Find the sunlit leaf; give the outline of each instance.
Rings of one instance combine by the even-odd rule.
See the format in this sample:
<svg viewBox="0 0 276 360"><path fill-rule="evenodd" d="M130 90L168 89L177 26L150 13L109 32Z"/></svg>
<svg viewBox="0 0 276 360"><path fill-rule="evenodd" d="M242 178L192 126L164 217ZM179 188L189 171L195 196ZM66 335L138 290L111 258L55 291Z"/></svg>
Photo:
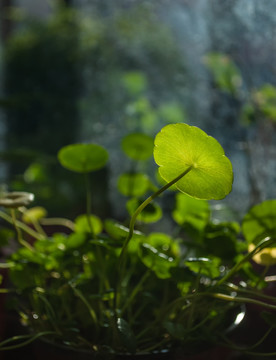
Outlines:
<svg viewBox="0 0 276 360"><path fill-rule="evenodd" d="M102 146L95 144L89 143L91 144L74 144L63 147L58 153L58 159L63 167L75 172L82 173L86 173L103 168L105 166L108 159L108 154L106 150Z"/></svg>
<svg viewBox="0 0 276 360"><path fill-rule="evenodd" d="M155 177L159 185L160 184L162 186L166 185L167 183L168 182L164 180L161 176L159 172L159 170L158 168L155 174ZM173 185L166 190L168 191L176 191L178 192L177 186Z"/></svg>
<svg viewBox="0 0 276 360"><path fill-rule="evenodd" d="M122 149L127 156L132 159L137 160L145 160L149 159L152 155L154 143L153 138L145 134L141 133L132 133L125 136L122 141Z"/></svg>
<svg viewBox="0 0 276 360"><path fill-rule="evenodd" d="M166 125L157 135L155 139L154 158L159 167L160 176L169 182L191 167L191 170L176 183L176 187L181 191L195 198L208 200L213 199L223 199L232 190L233 176L232 165L229 159L225 155L223 148L213 137L209 136L199 128L182 123Z"/></svg>

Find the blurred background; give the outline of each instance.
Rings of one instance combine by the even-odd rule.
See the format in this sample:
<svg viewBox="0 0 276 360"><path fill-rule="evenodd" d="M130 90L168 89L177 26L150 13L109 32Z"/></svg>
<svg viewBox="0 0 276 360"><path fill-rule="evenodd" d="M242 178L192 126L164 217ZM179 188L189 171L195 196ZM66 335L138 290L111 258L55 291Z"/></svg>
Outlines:
<svg viewBox="0 0 276 360"><path fill-rule="evenodd" d="M1 41L0 46L0 181L3 189L31 191L36 193L36 203L46 206L51 214L72 216L83 208L85 195L82 178L61 168L57 161L57 152L62 146L77 142L95 142L107 148L110 154L110 161L105 169L92 174L93 210L97 215L124 217L123 195L117 190L117 180L120 173L130 168L132 164L122 151L121 142L125 135L132 132L140 132L153 137L165 124L181 122L200 127L219 141L233 164L235 177L232 193L222 202L235 214L242 215L253 205L265 199L276 197L276 2L268 0L207 0L67 0L0 0ZM152 158L141 166L154 178L156 167Z"/></svg>

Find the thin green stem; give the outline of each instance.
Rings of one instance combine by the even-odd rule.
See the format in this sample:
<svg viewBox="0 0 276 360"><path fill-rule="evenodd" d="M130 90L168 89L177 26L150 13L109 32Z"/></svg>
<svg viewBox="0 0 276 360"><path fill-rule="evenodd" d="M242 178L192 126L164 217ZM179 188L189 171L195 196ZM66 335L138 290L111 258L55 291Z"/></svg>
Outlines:
<svg viewBox="0 0 276 360"><path fill-rule="evenodd" d="M49 226L54 225L58 225L66 227L72 231L76 230L75 229L75 224L70 220L63 218L44 218L39 220L41 225Z"/></svg>
<svg viewBox="0 0 276 360"><path fill-rule="evenodd" d="M233 275L237 273L244 263L248 262L253 256L263 249L275 243L276 241L276 240L271 238L272 237L266 237L266 238L259 242L259 244L250 252L243 257L227 274L219 280L218 279L217 285L220 285L224 283L230 279Z"/></svg>
<svg viewBox="0 0 276 360"><path fill-rule="evenodd" d="M13 224L17 234L17 239L19 243L19 244L28 249L32 251L34 251L34 249L29 243L25 241L22 237L21 229L17 226L17 222L15 213L15 209L11 209L11 215Z"/></svg>
<svg viewBox="0 0 276 360"><path fill-rule="evenodd" d="M95 234L91 220L91 189L90 184L89 177L88 173L85 173L84 176L85 180L86 196L86 212L88 225L90 229L91 234L95 239Z"/></svg>
<svg viewBox="0 0 276 360"><path fill-rule="evenodd" d="M267 308L272 310L276 310L276 305L274 305L260 301L255 299L243 297L233 296L220 293L206 293L205 295L214 297L215 298L226 301L242 303L249 303L261 306L262 307Z"/></svg>
<svg viewBox="0 0 276 360"><path fill-rule="evenodd" d="M276 298L274 296L270 296L262 293L263 292L258 292L251 290L249 290L245 288L241 288L233 284L226 284L226 286L230 288L233 292L233 290L237 292L238 293L245 294L249 296L253 296L261 299L270 301L275 303L276 302Z"/></svg>
<svg viewBox="0 0 276 360"><path fill-rule="evenodd" d="M9 350L19 348L27 345L39 338L48 335L55 335L60 336L60 334L52 331L43 331L45 332L41 332L35 335L24 335L14 336L0 343L0 351ZM26 340L18 344L7 346L3 346L5 345L14 342L20 341L21 340Z"/></svg>
<svg viewBox="0 0 276 360"><path fill-rule="evenodd" d="M143 284L146 280L150 274L151 269L148 269L137 285L134 289L125 303L123 308L122 309L122 315L124 312L131 303L141 288Z"/></svg>
<svg viewBox="0 0 276 360"><path fill-rule="evenodd" d="M38 240L43 240L45 237L38 233L28 226L21 222L17 220L14 221L11 216L10 216L4 212L0 211L0 217L2 218L9 223L13 225L16 225L17 228L19 228L25 232L30 235L34 238Z"/></svg>
<svg viewBox="0 0 276 360"><path fill-rule="evenodd" d="M125 240L121 251L119 256L118 265L119 272L118 277L118 286L115 292L114 299L114 310L116 310L118 298L118 294L120 293L121 284L123 276L124 270L124 265L125 255L129 242L133 236L134 228L136 221L138 216L148 204L165 191L186 175L193 169L193 166L189 166L188 168L171 181L158 190L153 194L146 199L136 210L132 216L130 221L128 234Z"/></svg>
<svg viewBox="0 0 276 360"><path fill-rule="evenodd" d="M126 238L121 251L119 258L119 269L120 267L129 242L131 239L133 235L134 227L138 216L151 201L153 200L178 181L193 169L193 166L190 166L183 172L174 179L161 188L153 194L146 199L136 210L132 216L130 221L129 228L129 232L127 238Z"/></svg>

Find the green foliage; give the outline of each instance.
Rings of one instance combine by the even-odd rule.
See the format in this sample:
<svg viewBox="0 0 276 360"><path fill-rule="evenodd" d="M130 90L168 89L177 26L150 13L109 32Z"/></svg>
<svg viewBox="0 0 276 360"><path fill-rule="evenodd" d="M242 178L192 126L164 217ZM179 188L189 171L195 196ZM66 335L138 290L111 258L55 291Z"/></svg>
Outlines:
<svg viewBox="0 0 276 360"><path fill-rule="evenodd" d="M275 243L275 201L271 200L255 206L245 215L241 228L239 223L231 221L213 221L212 208L205 199L225 197L232 188L232 167L218 142L199 129L185 124L173 124L165 127L156 135L154 155L164 182L161 187L143 201L141 196L150 191L150 181L143 173L125 174L119 182L121 194L135 196L127 201L126 206L131 216L129 226L110 218L104 220L91 213L91 192L87 186L87 212L76 217L74 221L62 218L48 218L43 208L38 207L28 208L19 206L0 212L0 216L10 224L14 225L16 231L12 233L1 231L5 240L13 235L18 242L18 247L7 259L5 265L9 267L15 308L36 337L47 332L47 339L80 349L89 349L93 355L132 354L178 348L188 353L196 351L203 342L209 345L222 340L221 336L232 323L231 313L241 310L236 304L254 303L265 308L276 309L275 298L262 294L261 289L266 286L266 278L261 278L254 270L252 264L258 254L272 250ZM61 149L58 155L61 164L70 170L82 173L93 171L106 164L108 154L101 146L76 144ZM163 214L158 202L154 200L174 184L179 189L190 194L170 192L175 199L175 206L171 214L175 222L170 233L162 232L160 226ZM62 226L64 231L55 230L49 235L47 225ZM247 249L250 242L255 242L253 251ZM5 342L1 342L0 349L5 349ZM190 166L189 172L185 171Z"/></svg>
<svg viewBox="0 0 276 360"><path fill-rule="evenodd" d="M150 182L149 177L142 173L132 173L128 174L124 173L125 174L121 174L118 180L118 189L120 193L126 196L139 197L144 195L149 189Z"/></svg>
<svg viewBox="0 0 276 360"><path fill-rule="evenodd" d="M210 210L209 203L205 200L198 200L188 196L182 193L176 193L176 204L174 209L172 213L173 218L176 222L178 224L182 226L186 224L189 224L200 232L205 228L210 219Z"/></svg>
<svg viewBox="0 0 276 360"><path fill-rule="evenodd" d="M161 105L158 109L158 113L160 117L164 119L169 123L173 123L186 122L187 115L185 114L184 110L179 106L181 105L175 102L168 102L170 103L165 103Z"/></svg>
<svg viewBox="0 0 276 360"><path fill-rule="evenodd" d="M226 55L219 53L208 53L204 58L204 62L214 77L215 82L218 87L222 90L233 95L237 95L239 91L242 84L242 79L241 74L238 68L230 58Z"/></svg>
<svg viewBox="0 0 276 360"><path fill-rule="evenodd" d="M168 182L174 179L184 171L190 169L189 173L177 182L176 186L178 190L196 198L209 200L212 199L223 199L232 190L233 175L231 161L226 157L223 149L217 141L198 128L181 123L166 126L158 133L155 139L154 157L156 162L159 166L159 174Z"/></svg>
<svg viewBox="0 0 276 360"><path fill-rule="evenodd" d="M72 171L83 173L87 173L93 171L98 170L105 166L108 159L108 153L104 148L99 145L95 144L74 144L63 147L58 154L58 158L62 166Z"/></svg>
<svg viewBox="0 0 276 360"><path fill-rule="evenodd" d="M142 213L141 212L137 218L138 221L145 223L149 223L156 222L162 218L162 210L160 206L156 203L152 202L146 206ZM136 198L131 198L133 199L128 200L126 204L126 207L128 211L131 216L134 214L139 205L140 205L144 202L143 201Z"/></svg>
<svg viewBox="0 0 276 360"><path fill-rule="evenodd" d="M276 239L276 224L275 220L276 216L276 200L267 200L263 202L252 207L248 213L244 217L242 223L242 227L243 233L247 242L257 244L261 240L267 237L271 237Z"/></svg>
<svg viewBox="0 0 276 360"><path fill-rule="evenodd" d="M91 228L94 235L97 235L101 233L103 229L103 225L102 222L98 216L93 215L89 215L83 214L84 215L79 215L75 220L75 230L76 232L85 233L91 233Z"/></svg>

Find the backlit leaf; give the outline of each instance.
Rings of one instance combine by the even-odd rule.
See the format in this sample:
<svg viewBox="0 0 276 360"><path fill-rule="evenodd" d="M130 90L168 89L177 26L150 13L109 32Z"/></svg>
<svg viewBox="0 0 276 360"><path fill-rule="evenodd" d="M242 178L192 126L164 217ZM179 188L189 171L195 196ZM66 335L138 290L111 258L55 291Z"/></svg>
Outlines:
<svg viewBox="0 0 276 360"><path fill-rule="evenodd" d="M155 139L154 158L159 167L159 171L162 178L169 182L191 167L190 171L176 183L176 187L182 192L199 199L209 200L213 199L217 200L222 199L229 194L232 188L233 178L232 164L226 156L222 147L213 137L209 136L199 128L182 123L166 125L157 135Z"/></svg>

